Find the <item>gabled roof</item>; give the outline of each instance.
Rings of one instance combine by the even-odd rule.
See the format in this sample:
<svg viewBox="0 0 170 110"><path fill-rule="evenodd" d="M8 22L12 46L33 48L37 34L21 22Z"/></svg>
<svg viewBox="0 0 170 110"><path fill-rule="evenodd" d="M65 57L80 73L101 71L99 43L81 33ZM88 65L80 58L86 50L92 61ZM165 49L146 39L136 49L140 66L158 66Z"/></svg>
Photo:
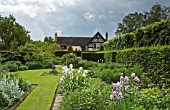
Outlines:
<svg viewBox="0 0 170 110"><path fill-rule="evenodd" d="M89 43L101 42L105 42L106 40L98 31L91 39Z"/></svg>
<svg viewBox="0 0 170 110"><path fill-rule="evenodd" d="M56 43L62 45L64 45L69 46L67 45L76 46L86 46L92 43L94 43L99 42L97 43L101 42L102 43L106 41L106 39L98 32L92 37L62 37L58 36L57 39Z"/></svg>
<svg viewBox="0 0 170 110"><path fill-rule="evenodd" d="M56 43L61 45L65 45L78 46L86 46L92 38L93 37L57 37L57 42Z"/></svg>

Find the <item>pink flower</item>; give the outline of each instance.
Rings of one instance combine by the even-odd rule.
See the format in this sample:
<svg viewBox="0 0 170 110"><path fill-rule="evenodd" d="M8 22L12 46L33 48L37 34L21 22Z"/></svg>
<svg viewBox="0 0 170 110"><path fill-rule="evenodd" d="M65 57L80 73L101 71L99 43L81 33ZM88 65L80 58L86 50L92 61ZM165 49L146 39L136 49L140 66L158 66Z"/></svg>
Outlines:
<svg viewBox="0 0 170 110"><path fill-rule="evenodd" d="M65 77L63 75L60 79L60 83L62 83L63 82Z"/></svg>
<svg viewBox="0 0 170 110"><path fill-rule="evenodd" d="M123 97L122 92L119 92L117 96L117 100L121 100Z"/></svg>
<svg viewBox="0 0 170 110"><path fill-rule="evenodd" d="M120 76L123 76L125 74L121 73L120 72Z"/></svg>
<svg viewBox="0 0 170 110"><path fill-rule="evenodd" d="M136 87L136 90L140 90L140 88L138 87Z"/></svg>
<svg viewBox="0 0 170 110"><path fill-rule="evenodd" d="M140 80L136 75L134 79L136 82L140 82Z"/></svg>
<svg viewBox="0 0 170 110"><path fill-rule="evenodd" d="M129 88L129 86L125 86L125 87L126 92Z"/></svg>
<svg viewBox="0 0 170 110"><path fill-rule="evenodd" d="M124 81L124 77L122 76L120 76L120 81Z"/></svg>
<svg viewBox="0 0 170 110"><path fill-rule="evenodd" d="M128 75L127 77L126 75L124 80L127 82L129 81Z"/></svg>
<svg viewBox="0 0 170 110"><path fill-rule="evenodd" d="M113 91L113 95L116 96L117 95L116 91Z"/></svg>
<svg viewBox="0 0 170 110"><path fill-rule="evenodd" d="M114 95L112 93L110 96L111 101L113 98L114 100Z"/></svg>
<svg viewBox="0 0 170 110"><path fill-rule="evenodd" d="M132 73L131 76L133 79L135 77L135 73Z"/></svg>
<svg viewBox="0 0 170 110"><path fill-rule="evenodd" d="M112 86L115 87L116 87L116 83L113 83Z"/></svg>

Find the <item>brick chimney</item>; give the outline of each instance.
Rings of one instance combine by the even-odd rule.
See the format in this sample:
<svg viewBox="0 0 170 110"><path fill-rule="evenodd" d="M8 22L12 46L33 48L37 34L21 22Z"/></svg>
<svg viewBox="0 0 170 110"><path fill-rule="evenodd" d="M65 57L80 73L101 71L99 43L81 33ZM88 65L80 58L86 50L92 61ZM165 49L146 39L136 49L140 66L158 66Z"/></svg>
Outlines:
<svg viewBox="0 0 170 110"><path fill-rule="evenodd" d="M108 32L106 32L105 37L106 42L108 39Z"/></svg>
<svg viewBox="0 0 170 110"><path fill-rule="evenodd" d="M57 38L58 36L57 32L55 32L55 42L57 42Z"/></svg>

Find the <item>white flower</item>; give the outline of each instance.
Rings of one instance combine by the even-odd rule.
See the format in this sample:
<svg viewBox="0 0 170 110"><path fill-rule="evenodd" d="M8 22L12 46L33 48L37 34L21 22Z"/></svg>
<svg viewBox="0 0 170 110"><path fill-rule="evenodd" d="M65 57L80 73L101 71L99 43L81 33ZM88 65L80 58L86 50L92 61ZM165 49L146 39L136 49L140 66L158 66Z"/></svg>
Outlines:
<svg viewBox="0 0 170 110"><path fill-rule="evenodd" d="M78 73L82 72L80 71L82 70L78 70Z"/></svg>
<svg viewBox="0 0 170 110"><path fill-rule="evenodd" d="M82 67L78 68L81 70L84 68Z"/></svg>
<svg viewBox="0 0 170 110"><path fill-rule="evenodd" d="M78 80L78 76L77 75L76 80Z"/></svg>
<svg viewBox="0 0 170 110"><path fill-rule="evenodd" d="M64 75L65 74L67 74L69 70L67 66L63 66L65 67L62 67Z"/></svg>
<svg viewBox="0 0 170 110"><path fill-rule="evenodd" d="M84 70L85 75L87 73L89 72L86 70Z"/></svg>
<svg viewBox="0 0 170 110"><path fill-rule="evenodd" d="M82 76L86 77L86 74L84 72Z"/></svg>
<svg viewBox="0 0 170 110"><path fill-rule="evenodd" d="M74 78L73 74L71 77L70 75L70 79L73 79Z"/></svg>
<svg viewBox="0 0 170 110"><path fill-rule="evenodd" d="M72 69L73 68L73 64L70 64L70 66L68 66Z"/></svg>

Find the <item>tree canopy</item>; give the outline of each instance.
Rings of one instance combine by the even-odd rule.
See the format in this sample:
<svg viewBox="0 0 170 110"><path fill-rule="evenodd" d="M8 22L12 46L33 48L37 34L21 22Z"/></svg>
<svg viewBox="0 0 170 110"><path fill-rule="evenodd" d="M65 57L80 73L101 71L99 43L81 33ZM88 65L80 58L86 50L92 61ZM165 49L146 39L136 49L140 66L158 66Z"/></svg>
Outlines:
<svg viewBox="0 0 170 110"><path fill-rule="evenodd" d="M54 39L50 36L48 37L47 35L44 39L44 42L55 43Z"/></svg>
<svg viewBox="0 0 170 110"><path fill-rule="evenodd" d="M134 31L138 28L143 27L141 26L146 26L152 23L156 22L160 22L162 20L166 20L164 19L170 18L170 7L162 6L160 4L157 4L153 5L149 12L145 11L147 12L139 13L137 12L128 14L128 15L123 18L122 23L118 23L118 27L115 33L117 35L119 35L127 33Z"/></svg>
<svg viewBox="0 0 170 110"><path fill-rule="evenodd" d="M8 15L10 16L2 17L0 14L0 39L1 39L4 44L5 42L5 48L6 50L10 50L11 48L16 48L17 46L24 45L25 43L30 41L30 37L29 33L31 33L27 30L21 25L17 22L16 21L16 20L13 15ZM14 46L15 43L15 47Z"/></svg>

